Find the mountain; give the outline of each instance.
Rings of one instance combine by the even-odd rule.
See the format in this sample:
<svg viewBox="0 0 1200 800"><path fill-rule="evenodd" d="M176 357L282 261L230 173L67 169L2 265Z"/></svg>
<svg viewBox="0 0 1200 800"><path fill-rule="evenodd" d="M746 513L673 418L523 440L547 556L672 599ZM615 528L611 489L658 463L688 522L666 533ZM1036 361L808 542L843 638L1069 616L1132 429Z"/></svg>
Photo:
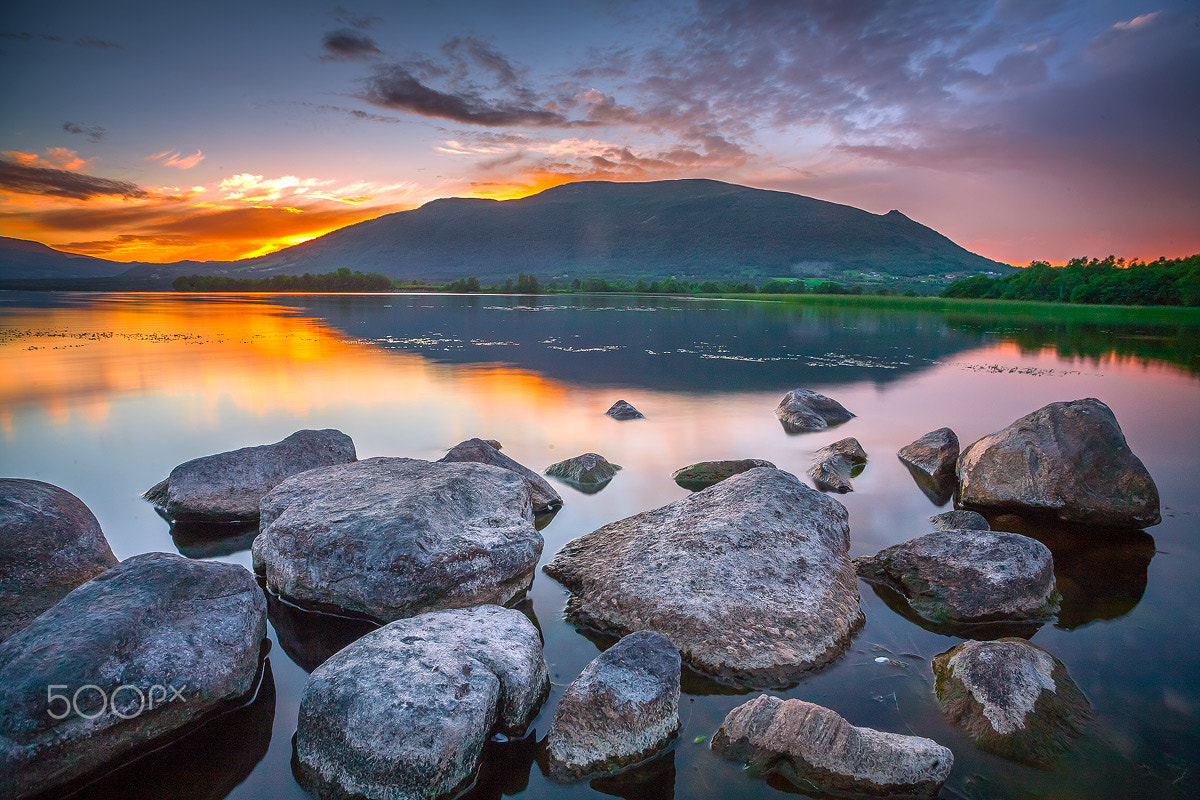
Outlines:
<svg viewBox="0 0 1200 800"><path fill-rule="evenodd" d="M87 278L118 276L129 269L129 265L98 258L61 252L37 242L0 236L0 279Z"/></svg>
<svg viewBox="0 0 1200 800"><path fill-rule="evenodd" d="M768 277L835 275L844 270L885 272L905 276L952 273L1011 272L1012 268L969 252L942 235L895 210L883 215L795 194L698 179L632 183L594 181L565 184L525 198L504 201L458 198L435 200L413 210L390 214L340 229L300 245L227 266L244 276L327 272L342 267L406 279L441 282L474 275L487 284L530 271L544 280L566 277L719 279L762 280Z"/></svg>

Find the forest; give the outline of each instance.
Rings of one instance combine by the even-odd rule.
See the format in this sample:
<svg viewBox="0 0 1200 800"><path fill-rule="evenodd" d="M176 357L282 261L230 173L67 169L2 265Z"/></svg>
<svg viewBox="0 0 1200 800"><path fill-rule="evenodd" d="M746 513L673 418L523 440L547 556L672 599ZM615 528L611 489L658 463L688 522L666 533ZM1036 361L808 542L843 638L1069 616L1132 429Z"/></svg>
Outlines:
<svg viewBox="0 0 1200 800"><path fill-rule="evenodd" d="M953 282L941 293L941 297L1018 300L1070 303L1074 304L1200 306L1200 254L1174 259L1161 258L1149 263L1135 260L1130 262L1110 256L1104 259L1078 258L1059 268L1044 262L1035 262L1015 273L997 279L979 275Z"/></svg>

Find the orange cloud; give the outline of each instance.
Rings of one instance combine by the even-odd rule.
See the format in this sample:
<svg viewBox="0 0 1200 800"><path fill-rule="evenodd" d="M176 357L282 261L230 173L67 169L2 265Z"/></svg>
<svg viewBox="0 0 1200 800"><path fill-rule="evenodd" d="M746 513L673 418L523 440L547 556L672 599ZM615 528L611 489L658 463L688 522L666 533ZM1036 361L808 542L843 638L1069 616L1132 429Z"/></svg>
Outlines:
<svg viewBox="0 0 1200 800"><path fill-rule="evenodd" d="M73 172L81 171L89 167L92 162L78 157L76 151L61 147L51 147L46 149L43 155L13 151L3 151L3 155L7 157L18 165L24 167L49 168Z"/></svg>
<svg viewBox="0 0 1200 800"><path fill-rule="evenodd" d="M198 164L205 158L199 148L194 155L184 156L179 152L166 151L148 157L149 160L157 161L165 166L174 167L184 170L190 169Z"/></svg>

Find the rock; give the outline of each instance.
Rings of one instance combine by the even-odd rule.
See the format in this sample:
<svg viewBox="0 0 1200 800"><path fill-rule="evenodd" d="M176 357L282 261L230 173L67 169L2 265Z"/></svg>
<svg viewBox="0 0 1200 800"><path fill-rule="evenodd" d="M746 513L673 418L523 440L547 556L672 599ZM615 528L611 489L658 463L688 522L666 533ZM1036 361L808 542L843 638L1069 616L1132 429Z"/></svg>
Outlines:
<svg viewBox="0 0 1200 800"><path fill-rule="evenodd" d="M867 456L857 439L850 437L821 448L814 453L814 461L807 472L818 490L845 493L853 490L850 478L857 475L861 470L861 466L867 462Z"/></svg>
<svg viewBox="0 0 1200 800"><path fill-rule="evenodd" d="M502 444L498 440L492 439L482 439L482 441L489 445L498 451L502 450Z"/></svg>
<svg viewBox="0 0 1200 800"><path fill-rule="evenodd" d="M650 631L640 631L626 636L591 662L567 688L555 712L547 738L551 777L561 780L577 779L595 772L612 772L623 766L639 762L666 746L680 726L678 713L681 659L674 645L662 634Z"/></svg>
<svg viewBox="0 0 1200 800"><path fill-rule="evenodd" d="M295 745L297 776L305 789L321 797L352 796L406 800L443 797L465 785L477 769L484 744L494 732L519 736L539 709L550 687L538 631L519 611L488 605L471 608L434 612L395 622L368 634L331 657L310 675L301 699Z"/></svg>
<svg viewBox="0 0 1200 800"><path fill-rule="evenodd" d="M988 508L1047 514L1061 520L1105 526L1143 528L1161 521L1158 488L1140 460L1132 453L1111 410L1099 400L1089 399L1052 403L973 443L962 452L958 463L959 495L956 504L965 507Z"/></svg>
<svg viewBox="0 0 1200 800"><path fill-rule="evenodd" d="M675 471L671 477L681 487L694 491L698 491L733 476L757 467L775 468L774 464L768 461L759 459L741 459L737 460L707 461L690 465Z"/></svg>
<svg viewBox="0 0 1200 800"><path fill-rule="evenodd" d="M936 680L936 693L943 711L952 722L964 729L980 748L1007 758L1038 766L1048 766L1071 745L1091 717L1091 707L1060 661L1039 647L1023 639L1007 638L994 641L967 641L934 658L932 665Z"/></svg>
<svg viewBox="0 0 1200 800"><path fill-rule="evenodd" d="M776 415L789 433L794 433L824 429L833 425L844 423L855 416L835 400L810 390L797 388L788 392L781 401L775 411Z"/></svg>
<svg viewBox="0 0 1200 800"><path fill-rule="evenodd" d="M0 646L0 774L10 777L12 794L21 797L44 792L128 757L212 714L230 708L255 688L266 627L265 599L251 573L236 565L194 561L160 552L134 556L80 586Z"/></svg>
<svg viewBox="0 0 1200 800"><path fill-rule="evenodd" d="M353 441L339 430L301 430L274 444L249 447L194 459L175 467L167 478L142 495L161 509L170 520L217 522L239 522L257 519L262 497L286 478L310 469L355 461L356 455Z"/></svg>
<svg viewBox="0 0 1200 800"><path fill-rule="evenodd" d="M935 530L991 530L988 520L977 512L968 510L954 510L930 516L929 519Z"/></svg>
<svg viewBox="0 0 1200 800"><path fill-rule="evenodd" d="M597 490L607 484L621 467L610 463L602 456L595 453L587 453L552 464L544 470L546 474L560 479L585 490L590 489Z"/></svg>
<svg viewBox="0 0 1200 800"><path fill-rule="evenodd" d="M41 481L8 478L0 480L0 590L0 642L23 628L74 589L117 563L96 518L83 502L66 490Z"/></svg>
<svg viewBox="0 0 1200 800"><path fill-rule="evenodd" d="M869 581L883 583L903 595L920 616L934 623L978 623L1000 621L1044 621L1051 616L1058 598L1053 573L1053 560L1049 549L1036 540L1018 534L977 530L942 530L884 549L874 556L854 559L858 575Z"/></svg>
<svg viewBox="0 0 1200 800"><path fill-rule="evenodd" d="M506 604L528 590L544 541L535 528L527 481L516 472L485 464L432 462L403 458L373 458L311 471L287 479L262 499L260 533L252 548L255 570L263 574L270 589L300 604L332 606L389 621L433 610L491 603Z"/></svg>
<svg viewBox="0 0 1200 800"><path fill-rule="evenodd" d="M731 710L713 738L712 749L728 759L743 762L764 771L775 772L806 792L814 785L824 790L869 795L935 797L951 771L954 759L951 751L929 739L878 731L852 725L832 710L797 699L785 700L763 695Z"/></svg>
<svg viewBox="0 0 1200 800"><path fill-rule="evenodd" d="M528 485L530 495L535 513L540 514L559 509L563 502L562 498L543 477L507 456L483 440L476 438L459 443L438 461L442 463L471 462L493 465L514 472L524 478Z"/></svg>
<svg viewBox="0 0 1200 800"><path fill-rule="evenodd" d="M912 468L920 471L934 481L953 474L960 450L959 440L952 429L944 427L925 434L913 442L900 449L897 454L901 461Z"/></svg>
<svg viewBox="0 0 1200 800"><path fill-rule="evenodd" d="M567 543L544 569L572 591L566 614L577 623L622 636L643 629L666 634L694 668L719 680L754 685L784 685L838 657L863 621L855 579L848 555L848 515L843 505L801 484L793 475L777 469L755 468L663 507L617 521Z"/></svg>
<svg viewBox="0 0 1200 800"><path fill-rule="evenodd" d="M628 420L644 418L644 415L633 406L624 400L618 400L604 413L616 420Z"/></svg>

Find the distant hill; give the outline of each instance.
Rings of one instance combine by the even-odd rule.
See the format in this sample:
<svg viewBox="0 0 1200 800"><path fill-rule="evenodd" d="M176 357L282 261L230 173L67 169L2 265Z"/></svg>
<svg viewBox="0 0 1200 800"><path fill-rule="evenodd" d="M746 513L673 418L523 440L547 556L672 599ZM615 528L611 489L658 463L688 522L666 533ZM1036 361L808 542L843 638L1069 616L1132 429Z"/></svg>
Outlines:
<svg viewBox="0 0 1200 800"><path fill-rule="evenodd" d="M565 184L525 198L505 201L456 198L435 200L419 208L352 225L297 246L227 265L240 276L321 273L344 267L406 279L441 282L475 275L487 284L530 271L544 280L566 277L718 279L761 280L770 277L834 275L844 270L875 271L907 276L991 271L1007 274L1013 269L970 252L895 210L879 216L856 208L784 192L763 190L709 180L674 180L640 183L591 181Z"/></svg>
<svg viewBox="0 0 1200 800"><path fill-rule="evenodd" d="M37 242L0 236L0 279L85 278L109 277L122 274L129 269L129 265L92 257L61 252Z"/></svg>

